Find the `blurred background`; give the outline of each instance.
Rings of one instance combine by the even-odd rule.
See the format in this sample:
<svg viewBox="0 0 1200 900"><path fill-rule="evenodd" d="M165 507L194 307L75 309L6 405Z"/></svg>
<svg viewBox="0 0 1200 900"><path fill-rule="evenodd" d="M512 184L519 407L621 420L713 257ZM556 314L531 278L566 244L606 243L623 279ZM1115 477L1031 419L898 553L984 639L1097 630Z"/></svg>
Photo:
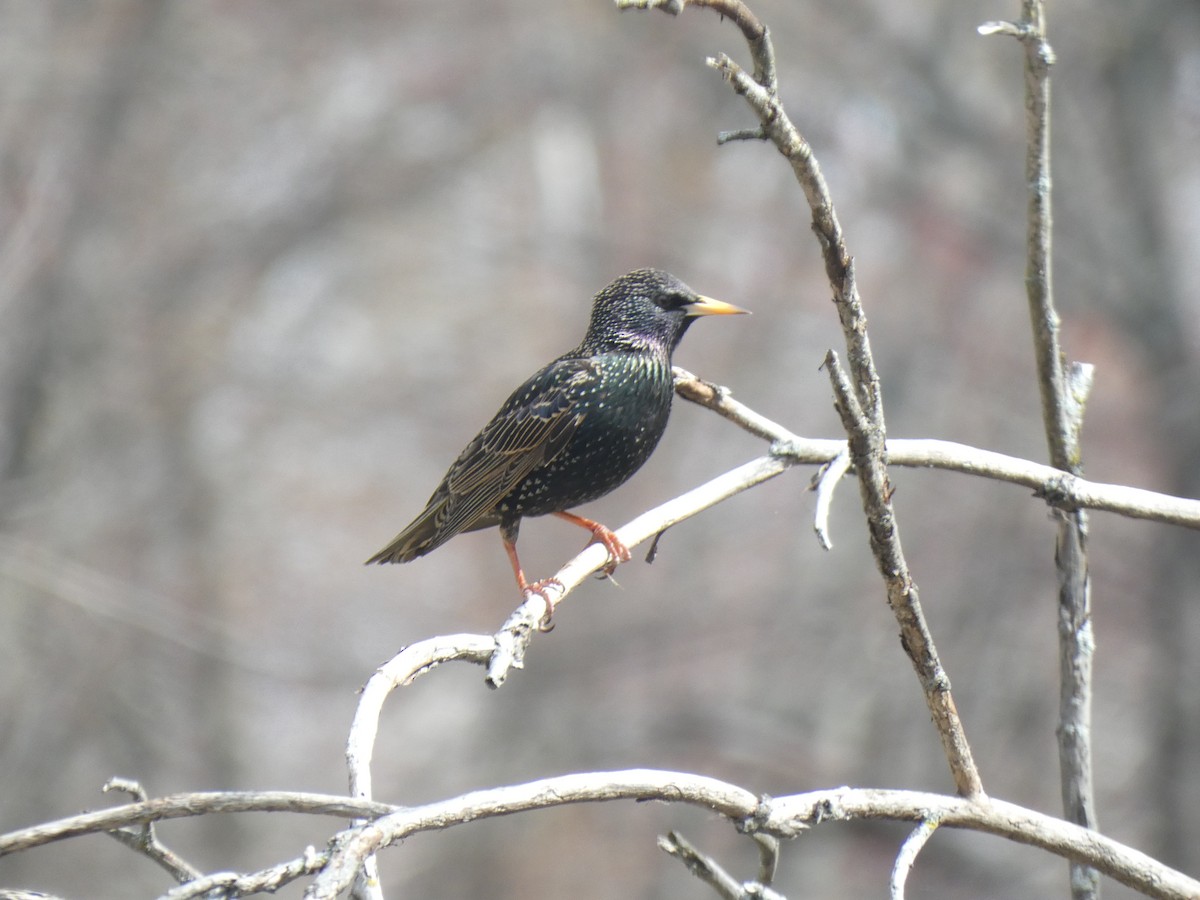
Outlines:
<svg viewBox="0 0 1200 900"><path fill-rule="evenodd" d="M700 291L753 309L754 317L698 323L675 360L805 436L840 436L821 357L842 341L802 196L783 160L765 144L715 145L717 131L753 125L750 112L703 62L720 50L746 61L739 33L710 13L618 13L607 0L193 2L12 0L0 6L0 831L111 803L98 789L113 774L139 779L151 793L220 789L346 790L343 747L360 684L402 645L442 633L495 630L518 600L497 534L475 532L403 568L361 565L418 512L454 456L523 377L580 340L593 292L634 266L666 267ZM810 471L798 469L669 531L653 567L636 561L573 594L504 690L489 692L475 668L449 665L392 698L381 726L374 767L379 799L408 805L550 774L636 765L688 769L776 795L843 784L952 791L952 783L868 549L855 485L846 483L834 509L831 553L811 535ZM1022 53L1014 40L978 37L978 23L1019 13L1017 3L764 0L755 7L774 34L784 100L821 160L856 258L893 437L938 437L1045 460L1024 293ZM1200 496L1200 9L1194 0L1052 3L1057 293L1068 355L1098 367L1083 440L1089 478ZM949 473L893 471L901 536L989 794L1058 814L1055 528L1044 505L1020 489ZM1094 514L1091 547L1096 631L1096 788L1102 830L1196 876L1200 863L1200 534ZM693 810L624 804L535 813L413 838L383 857L384 882L397 897L699 898L712 894L654 847L655 834L674 827L746 878L755 872L755 850L723 823ZM715 415L680 402L659 452L627 487L585 509L612 527L766 449ZM940 832L921 856L909 887L918 896L1065 896L1066 862L991 838ZM880 897L904 827L833 825L787 845L777 887L792 897ZM0 884L93 899L156 896L171 884L155 866L99 835L0 860ZM227 815L161 825L160 837L203 870L258 869L324 843L338 821ZM546 577L584 543L577 528L535 519L522 529L522 558L532 577Z"/></svg>

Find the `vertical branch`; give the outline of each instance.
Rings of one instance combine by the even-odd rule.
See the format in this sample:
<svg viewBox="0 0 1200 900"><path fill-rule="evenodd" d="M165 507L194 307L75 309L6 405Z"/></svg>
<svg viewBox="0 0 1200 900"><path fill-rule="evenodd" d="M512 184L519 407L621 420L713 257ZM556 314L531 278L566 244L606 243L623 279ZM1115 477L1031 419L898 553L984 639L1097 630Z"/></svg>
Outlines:
<svg viewBox="0 0 1200 900"><path fill-rule="evenodd" d="M941 664L919 602L917 588L905 561L892 503L886 458L886 428L879 380L868 337L866 317L856 283L854 265L823 174L811 147L792 122L780 99L769 32L742 0L615 0L619 8L657 8L676 16L688 5L705 7L732 21L740 29L755 63L751 74L723 52L707 61L753 109L759 121L759 129L723 135L723 140L756 138L769 140L790 165L811 209L813 230L817 238L847 346L846 369L831 352L825 361L834 386L837 407L847 431L851 458L856 469L873 553L886 586L888 602L900 627L901 642L916 671L959 794L966 797L983 796L983 786L950 691L950 681Z"/></svg>
<svg viewBox="0 0 1200 900"><path fill-rule="evenodd" d="M1026 174L1028 197L1028 223L1026 283L1044 425L1051 465L1078 476L1082 472L1080 437L1084 405L1091 381L1091 366L1075 365L1068 372L1059 336L1060 323L1053 299L1050 125L1050 69L1055 57L1046 37L1044 0L1022 0L1022 17L1019 23L995 22L980 27L981 34L1009 34L1021 40L1025 54L1024 76L1027 135ZM1055 510L1058 526L1055 558L1058 580L1058 621L1060 668L1060 712L1057 732L1064 813L1070 821L1095 829L1091 736L1091 690L1094 643L1090 604L1090 581L1087 556L1087 519L1084 510ZM1071 890L1075 900L1098 897L1099 879L1096 870L1074 862L1071 867Z"/></svg>
<svg viewBox="0 0 1200 900"><path fill-rule="evenodd" d="M952 695L950 679L943 668L920 603L918 588L910 573L901 547L884 456L885 450L882 428L874 424L860 406L850 380L835 353L829 350L824 363L832 383L836 408L847 432L850 456L857 470L864 511L867 519L871 548L885 582L888 603L899 624L901 643L916 671L933 721L937 729L958 793L965 797L980 797L985 792Z"/></svg>

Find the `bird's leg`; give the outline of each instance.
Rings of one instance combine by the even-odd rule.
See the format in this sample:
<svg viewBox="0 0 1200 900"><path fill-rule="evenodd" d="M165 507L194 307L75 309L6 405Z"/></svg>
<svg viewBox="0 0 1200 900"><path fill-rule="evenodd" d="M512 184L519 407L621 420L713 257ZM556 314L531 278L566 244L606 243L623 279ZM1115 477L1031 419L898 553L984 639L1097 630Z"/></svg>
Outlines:
<svg viewBox="0 0 1200 900"><path fill-rule="evenodd" d="M610 560L602 569L607 576L612 576L618 565L631 559L631 554L629 550L613 531L598 522L565 511L553 513L558 517L591 531L593 535L593 543L601 543L609 553Z"/></svg>
<svg viewBox="0 0 1200 900"><path fill-rule="evenodd" d="M516 548L516 543L519 521L511 524L502 524L500 529L503 544L515 577L519 589L523 595L534 593L542 597L546 605L546 612L539 626L542 631L550 631L553 627L551 620L553 610L551 598L546 589L553 585L563 588L562 583L556 578L547 579L530 584L527 581L520 563Z"/></svg>

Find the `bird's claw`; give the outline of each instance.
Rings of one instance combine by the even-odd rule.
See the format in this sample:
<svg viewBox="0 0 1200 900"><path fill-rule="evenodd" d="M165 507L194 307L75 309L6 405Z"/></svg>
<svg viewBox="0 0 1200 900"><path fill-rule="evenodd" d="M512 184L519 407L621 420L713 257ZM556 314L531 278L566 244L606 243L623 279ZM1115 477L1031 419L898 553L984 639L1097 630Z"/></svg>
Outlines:
<svg viewBox="0 0 1200 900"><path fill-rule="evenodd" d="M601 569L605 576L611 577L619 565L631 559L631 552L612 530L601 526L593 530L594 537L592 543L599 543L603 545L609 554L609 560Z"/></svg>
<svg viewBox="0 0 1200 900"><path fill-rule="evenodd" d="M551 620L554 607L549 588L556 588L561 592L565 591L562 582L556 578L550 578L521 587L526 596L535 594L541 597L545 604L545 612L538 625L539 631L547 633L553 630L554 625Z"/></svg>

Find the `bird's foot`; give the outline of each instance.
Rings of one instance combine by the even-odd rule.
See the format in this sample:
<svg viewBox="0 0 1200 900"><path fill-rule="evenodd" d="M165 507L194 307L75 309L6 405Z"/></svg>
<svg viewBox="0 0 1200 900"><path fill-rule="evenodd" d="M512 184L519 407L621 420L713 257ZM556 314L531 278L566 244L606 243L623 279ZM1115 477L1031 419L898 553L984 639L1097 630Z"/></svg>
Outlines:
<svg viewBox="0 0 1200 900"><path fill-rule="evenodd" d="M538 625L540 632L547 633L553 630L554 625L551 620L553 612L553 602L551 589L556 589L560 594L565 592L565 586L556 578L550 578L538 582L520 585L523 595L535 594L541 597L545 604L545 612Z"/></svg>
<svg viewBox="0 0 1200 900"><path fill-rule="evenodd" d="M609 553L609 561L600 571L606 576L612 576L618 565L631 560L631 554L629 550L613 531L602 524L590 519L565 511L553 513L558 517L589 530L593 536L591 543L601 543Z"/></svg>
<svg viewBox="0 0 1200 900"><path fill-rule="evenodd" d="M605 576L610 577L615 573L616 569L621 563L628 562L631 558L631 552L613 531L602 525L597 524L592 530L594 536L592 543L599 543L603 545L609 554L609 562L600 570Z"/></svg>

